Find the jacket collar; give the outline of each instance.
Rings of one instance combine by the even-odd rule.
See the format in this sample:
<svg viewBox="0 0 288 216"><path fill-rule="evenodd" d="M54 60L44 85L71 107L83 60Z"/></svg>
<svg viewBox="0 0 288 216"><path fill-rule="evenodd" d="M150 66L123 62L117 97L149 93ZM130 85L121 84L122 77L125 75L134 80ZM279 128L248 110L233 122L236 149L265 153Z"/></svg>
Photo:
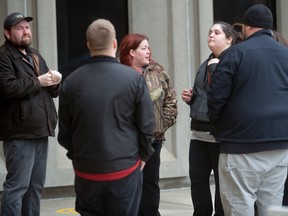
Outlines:
<svg viewBox="0 0 288 216"><path fill-rule="evenodd" d="M20 53L22 52L16 48L10 41L6 40L5 43L5 45L7 48L11 53L14 59L16 59L20 58L27 63L33 68L36 75L40 75L39 61L39 57L37 55L34 51L34 50L28 47L26 50L26 52L30 54L33 59L33 64L32 64L24 58L24 54Z"/></svg>
<svg viewBox="0 0 288 216"><path fill-rule="evenodd" d="M89 59L89 62L93 63L91 62L107 61L118 62L119 64L119 60L114 57L110 56L98 55L100 56L96 55L98 56L94 56Z"/></svg>
<svg viewBox="0 0 288 216"><path fill-rule="evenodd" d="M273 37L273 34L271 30L267 29L262 29L264 30L260 30L249 36L245 41L251 38L257 37L263 35L265 35Z"/></svg>

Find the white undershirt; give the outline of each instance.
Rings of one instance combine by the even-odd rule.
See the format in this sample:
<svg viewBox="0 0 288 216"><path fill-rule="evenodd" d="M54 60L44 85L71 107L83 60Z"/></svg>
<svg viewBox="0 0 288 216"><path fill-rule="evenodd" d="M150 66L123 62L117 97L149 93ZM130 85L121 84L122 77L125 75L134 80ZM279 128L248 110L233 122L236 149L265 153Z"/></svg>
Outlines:
<svg viewBox="0 0 288 216"><path fill-rule="evenodd" d="M192 139L203 141L208 142L217 142L214 137L210 134L210 132L197 131L193 130L192 131Z"/></svg>

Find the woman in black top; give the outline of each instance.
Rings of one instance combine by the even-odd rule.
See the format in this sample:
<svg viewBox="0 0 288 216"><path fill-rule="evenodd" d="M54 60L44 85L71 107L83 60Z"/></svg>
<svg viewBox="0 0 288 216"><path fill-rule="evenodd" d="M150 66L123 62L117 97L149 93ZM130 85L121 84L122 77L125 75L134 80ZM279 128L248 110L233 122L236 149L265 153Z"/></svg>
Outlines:
<svg viewBox="0 0 288 216"><path fill-rule="evenodd" d="M208 116L207 100L206 91L211 80L211 74L219 61L220 54L236 42L235 34L230 24L223 22L216 22L209 31L207 41L209 47L212 52L208 58L200 66L196 74L193 88L182 90L182 100L187 103L190 107L191 126L192 136L190 143L189 156L189 174L191 182L191 195L194 208L194 216L211 216L213 211L212 199L210 189L210 176L212 169L214 173L216 191L215 192L215 215L219 216L224 215L219 193L218 173L218 169L219 143L216 142L214 137L210 133L211 125Z"/></svg>

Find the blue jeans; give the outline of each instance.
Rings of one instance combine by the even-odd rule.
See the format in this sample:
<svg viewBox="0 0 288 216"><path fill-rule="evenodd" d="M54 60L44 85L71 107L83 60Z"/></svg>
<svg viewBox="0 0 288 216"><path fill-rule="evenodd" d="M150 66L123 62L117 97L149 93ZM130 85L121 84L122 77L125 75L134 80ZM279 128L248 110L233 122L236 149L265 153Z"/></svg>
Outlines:
<svg viewBox="0 0 288 216"><path fill-rule="evenodd" d="M11 140L3 142L3 148L6 161L7 176L3 186L4 191L3 192L1 206L1 216L40 216L40 205L41 193L44 187L46 175L46 171L48 148L48 137L44 138L20 140Z"/></svg>
<svg viewBox="0 0 288 216"><path fill-rule="evenodd" d="M161 163L160 155L162 146L162 141L155 141L152 145L154 149L154 153L151 156L147 161L143 170L143 187L142 196L140 204L138 216L160 216L159 208L160 198L159 176L160 163Z"/></svg>
<svg viewBox="0 0 288 216"><path fill-rule="evenodd" d="M142 190L142 171L141 173L138 167L134 172L124 178L118 180L110 181L92 181L81 178L77 176L75 178L76 204L76 211L82 216L136 216L138 211L139 204Z"/></svg>

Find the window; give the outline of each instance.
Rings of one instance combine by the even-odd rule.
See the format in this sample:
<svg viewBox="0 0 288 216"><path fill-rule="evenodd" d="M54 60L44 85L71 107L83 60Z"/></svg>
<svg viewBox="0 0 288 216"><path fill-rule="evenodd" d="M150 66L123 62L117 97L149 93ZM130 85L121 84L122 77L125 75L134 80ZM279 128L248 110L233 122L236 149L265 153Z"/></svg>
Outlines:
<svg viewBox="0 0 288 216"><path fill-rule="evenodd" d="M119 43L124 35L128 33L128 17L127 0L87 0L83 1L75 0L56 0L57 22L58 57L58 67L64 78L81 65L89 58L89 52L86 45L86 31L88 27L95 19L102 18L108 19L114 24L118 41Z"/></svg>
<svg viewBox="0 0 288 216"><path fill-rule="evenodd" d="M267 6L272 12L274 19L274 29L276 29L276 1L274 0L213 0L214 12L214 21L224 21L229 23L232 24L236 22L241 22L242 17L247 9L251 6L255 4L263 4Z"/></svg>

